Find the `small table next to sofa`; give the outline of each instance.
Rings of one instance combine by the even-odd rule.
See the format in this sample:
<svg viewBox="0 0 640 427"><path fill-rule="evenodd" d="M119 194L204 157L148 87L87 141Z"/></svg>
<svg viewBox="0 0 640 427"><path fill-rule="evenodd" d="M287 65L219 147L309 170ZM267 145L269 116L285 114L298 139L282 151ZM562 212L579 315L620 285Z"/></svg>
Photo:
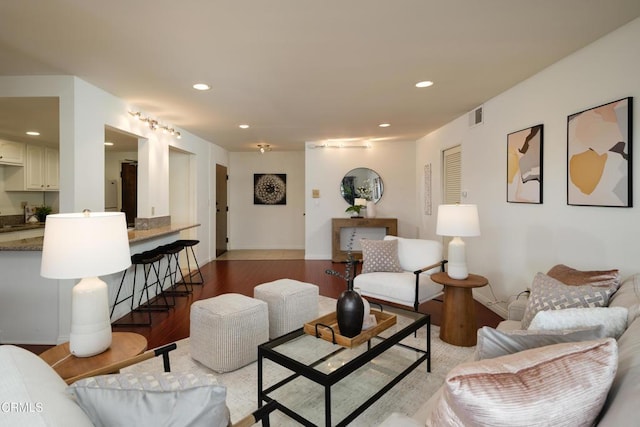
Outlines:
<svg viewBox="0 0 640 427"><path fill-rule="evenodd" d="M128 332L116 332L112 334L112 342L110 347L102 353L91 357L75 357L70 352L68 342L53 347L40 354L40 358L46 362L69 384L70 384L81 378L91 376L91 372L104 367L114 365L141 354L147 349L147 341L145 337L139 334Z"/></svg>
<svg viewBox="0 0 640 427"><path fill-rule="evenodd" d="M479 275L471 274L465 279L461 280L450 278L446 272L441 272L431 275L431 279L435 282L444 285L444 302L440 332L440 339L448 343L453 345L469 347L476 345L477 337L477 321L475 315L475 307L472 292L472 288L486 286L489 281L484 277Z"/></svg>

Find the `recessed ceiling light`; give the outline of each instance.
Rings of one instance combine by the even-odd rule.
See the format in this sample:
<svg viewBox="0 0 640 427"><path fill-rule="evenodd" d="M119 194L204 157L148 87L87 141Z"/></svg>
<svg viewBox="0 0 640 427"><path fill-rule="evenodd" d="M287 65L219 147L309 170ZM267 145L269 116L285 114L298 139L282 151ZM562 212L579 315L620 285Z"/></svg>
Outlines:
<svg viewBox="0 0 640 427"><path fill-rule="evenodd" d="M241 124L240 123L239 128L244 129L246 129L250 127L248 124Z"/></svg>
<svg viewBox="0 0 640 427"><path fill-rule="evenodd" d="M382 123L378 125L380 126L378 127L385 128L390 126L390 124L388 123Z"/></svg>
<svg viewBox="0 0 640 427"><path fill-rule="evenodd" d="M104 144L106 146L113 146L114 144L113 142L105 141Z"/></svg>
<svg viewBox="0 0 640 427"><path fill-rule="evenodd" d="M415 86L419 88L423 88L432 86L434 83L431 81L422 81L415 84Z"/></svg>
<svg viewBox="0 0 640 427"><path fill-rule="evenodd" d="M197 83L193 85L193 88L200 91L205 91L211 89L211 86L205 83Z"/></svg>
<svg viewBox="0 0 640 427"><path fill-rule="evenodd" d="M26 134L32 136L39 136L40 134L39 132L35 131L27 131Z"/></svg>

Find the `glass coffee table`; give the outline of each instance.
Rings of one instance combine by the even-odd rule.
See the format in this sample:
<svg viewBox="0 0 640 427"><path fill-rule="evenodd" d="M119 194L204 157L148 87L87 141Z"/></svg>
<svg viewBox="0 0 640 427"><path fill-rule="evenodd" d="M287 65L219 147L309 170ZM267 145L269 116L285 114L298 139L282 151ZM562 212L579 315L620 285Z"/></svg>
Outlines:
<svg viewBox="0 0 640 427"><path fill-rule="evenodd" d="M345 426L355 419L418 366L426 361L427 372L431 371L430 315L398 309L397 323L361 345L351 348L344 347L306 333L302 328L258 346L258 406L271 402L279 410L300 424L307 426L326 425ZM422 327L426 327L426 337L424 345L414 346L400 342L413 335ZM270 425L268 418L262 424Z"/></svg>

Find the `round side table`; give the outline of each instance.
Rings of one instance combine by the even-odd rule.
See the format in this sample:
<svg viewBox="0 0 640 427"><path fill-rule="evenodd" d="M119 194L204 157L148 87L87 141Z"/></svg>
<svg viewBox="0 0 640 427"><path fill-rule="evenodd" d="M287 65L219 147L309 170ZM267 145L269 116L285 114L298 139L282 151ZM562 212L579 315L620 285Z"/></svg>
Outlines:
<svg viewBox="0 0 640 427"><path fill-rule="evenodd" d="M468 347L476 345L477 337L477 322L475 314L475 304L472 293L473 288L484 286L488 284L488 280L484 277L479 275L470 274L465 280L451 279L446 272L440 272L431 275L431 279L435 282L444 285L444 301L442 317L442 322L440 328L440 339L450 344Z"/></svg>
<svg viewBox="0 0 640 427"><path fill-rule="evenodd" d="M147 341L145 337L139 334L127 332L114 332L112 335L112 342L110 348L100 354L90 357L78 357L71 355L68 342L52 347L39 355L46 362L69 384L70 384L83 377L87 374L99 368L114 365L144 352L147 348ZM109 373L116 373L117 371Z"/></svg>

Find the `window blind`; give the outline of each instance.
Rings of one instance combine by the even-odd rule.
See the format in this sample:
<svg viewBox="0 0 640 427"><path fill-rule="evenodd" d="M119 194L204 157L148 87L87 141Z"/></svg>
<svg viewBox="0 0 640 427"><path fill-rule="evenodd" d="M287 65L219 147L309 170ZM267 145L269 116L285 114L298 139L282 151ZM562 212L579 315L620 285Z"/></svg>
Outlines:
<svg viewBox="0 0 640 427"><path fill-rule="evenodd" d="M460 203L461 195L461 149L459 145L448 149L443 152L443 204L451 204Z"/></svg>

